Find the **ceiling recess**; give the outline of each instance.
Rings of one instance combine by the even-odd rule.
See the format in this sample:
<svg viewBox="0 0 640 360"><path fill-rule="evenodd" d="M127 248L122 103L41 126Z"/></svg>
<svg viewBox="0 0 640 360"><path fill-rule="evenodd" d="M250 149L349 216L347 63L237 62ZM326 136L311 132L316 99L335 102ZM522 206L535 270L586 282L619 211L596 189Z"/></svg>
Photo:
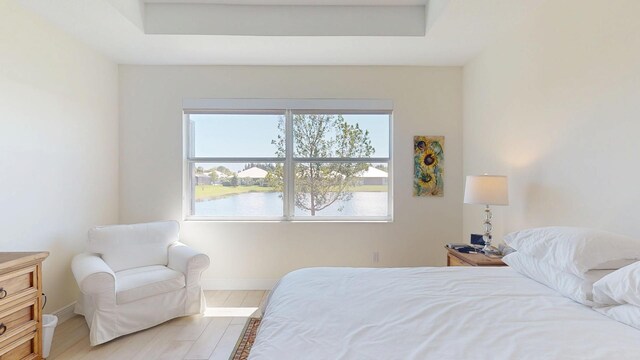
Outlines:
<svg viewBox="0 0 640 360"><path fill-rule="evenodd" d="M198 3L144 3L144 30L146 34L201 35L280 36L424 36L426 29L427 9L425 5L379 6L343 6L339 5L327 6L301 5L229 5Z"/></svg>

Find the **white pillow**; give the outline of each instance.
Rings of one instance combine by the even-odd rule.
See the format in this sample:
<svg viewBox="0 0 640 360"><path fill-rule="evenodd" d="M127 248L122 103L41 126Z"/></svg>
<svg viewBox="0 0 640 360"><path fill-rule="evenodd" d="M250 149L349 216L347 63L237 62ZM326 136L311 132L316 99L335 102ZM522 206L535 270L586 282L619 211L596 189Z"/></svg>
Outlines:
<svg viewBox="0 0 640 360"><path fill-rule="evenodd" d="M580 276L590 270L603 269L617 269L632 263L640 259L640 240L621 235L594 229L567 227L548 227L523 230L506 235L504 241L519 252L527 254L567 272Z"/></svg>
<svg viewBox="0 0 640 360"><path fill-rule="evenodd" d="M168 246L178 240L179 224L175 221L163 221L157 222L128 225L119 225L96 227L89 231L87 251L99 254L114 272L139 267L155 265L168 265Z"/></svg>
<svg viewBox="0 0 640 360"><path fill-rule="evenodd" d="M640 330L640 307L634 305L628 304L612 306L609 307L595 308L595 310L617 321L636 328Z"/></svg>
<svg viewBox="0 0 640 360"><path fill-rule="evenodd" d="M640 262L637 262L617 270L597 281L594 285L594 302L605 305L630 304L640 307Z"/></svg>
<svg viewBox="0 0 640 360"><path fill-rule="evenodd" d="M549 264L540 261L529 255L517 252L513 252L503 257L503 261L518 272L557 291L564 296L572 299L575 301L589 306L593 305L593 296L592 292L594 283L614 270L592 270L584 274L584 278L582 278L570 273L564 272Z"/></svg>

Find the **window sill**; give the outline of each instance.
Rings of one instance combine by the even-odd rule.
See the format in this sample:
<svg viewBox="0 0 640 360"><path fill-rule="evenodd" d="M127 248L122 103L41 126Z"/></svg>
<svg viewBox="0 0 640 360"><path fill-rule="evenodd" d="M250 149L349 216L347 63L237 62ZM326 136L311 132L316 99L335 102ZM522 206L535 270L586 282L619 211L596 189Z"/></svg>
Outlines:
<svg viewBox="0 0 640 360"><path fill-rule="evenodd" d="M204 222L227 223L289 223L293 224L300 223L371 223L393 223L394 221L392 217L386 218L356 219L336 219L332 218L320 219L316 219L302 218L289 220L280 218L267 219L263 218L262 219L256 218L257 219L224 218L200 217L188 217L183 220L186 222Z"/></svg>

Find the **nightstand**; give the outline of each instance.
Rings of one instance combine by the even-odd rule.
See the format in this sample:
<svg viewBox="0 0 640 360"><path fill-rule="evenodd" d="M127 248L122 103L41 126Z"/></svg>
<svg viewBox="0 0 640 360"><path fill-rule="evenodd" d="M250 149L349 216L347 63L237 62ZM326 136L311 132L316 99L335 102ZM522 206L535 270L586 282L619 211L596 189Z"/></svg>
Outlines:
<svg viewBox="0 0 640 360"><path fill-rule="evenodd" d="M489 257L483 254L472 254L462 253L452 249L447 248L447 266L508 266L499 258Z"/></svg>

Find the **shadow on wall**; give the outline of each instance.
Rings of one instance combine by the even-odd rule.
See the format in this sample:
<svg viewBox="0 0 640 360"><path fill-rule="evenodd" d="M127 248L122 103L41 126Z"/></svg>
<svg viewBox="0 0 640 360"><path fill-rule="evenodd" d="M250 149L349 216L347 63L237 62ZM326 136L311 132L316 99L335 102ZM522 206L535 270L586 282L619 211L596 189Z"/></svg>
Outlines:
<svg viewBox="0 0 640 360"><path fill-rule="evenodd" d="M74 301L78 291L71 269L71 261L74 255L85 250L86 238L76 239L71 242L79 245L74 248L69 248L70 239L65 239L60 236L52 238L47 249L38 249L38 251L47 251L51 254L43 263L43 291L47 296L47 303L44 311L48 313L58 310L68 304L60 301L61 299L68 298L68 294L74 294L71 301Z"/></svg>
<svg viewBox="0 0 640 360"><path fill-rule="evenodd" d="M612 199L608 202L596 199L591 199L581 191L571 192L559 187L545 186L538 184L527 184L524 191L525 195L521 207L512 209L509 213L510 232L526 228L550 226L572 226L594 228L625 234L631 236L636 235L640 229L638 227L638 215L640 211L628 211L632 206L637 208L638 200L636 194L630 194L626 199Z"/></svg>
<svg viewBox="0 0 640 360"><path fill-rule="evenodd" d="M514 219L516 223L522 224L521 228L532 227L537 227L557 225L568 225L564 219L547 216L554 214L565 214L570 212L572 207L568 204L575 204L579 199L571 199L566 192L561 191L557 188L535 183L530 183L525 185L524 194L520 215L518 219Z"/></svg>
<svg viewBox="0 0 640 360"><path fill-rule="evenodd" d="M638 143L626 139L620 142L621 130L613 126L602 126L602 111L594 111L581 117L576 115L566 118L554 116L553 131L543 125L541 130L530 131L528 125L512 134L506 148L500 150L502 163L508 167L512 199L510 206L505 209L506 230L511 231L534 227L560 225L599 228L610 231L632 234L640 232L637 216L640 211L640 192L635 191L638 171L632 164L636 162Z"/></svg>

